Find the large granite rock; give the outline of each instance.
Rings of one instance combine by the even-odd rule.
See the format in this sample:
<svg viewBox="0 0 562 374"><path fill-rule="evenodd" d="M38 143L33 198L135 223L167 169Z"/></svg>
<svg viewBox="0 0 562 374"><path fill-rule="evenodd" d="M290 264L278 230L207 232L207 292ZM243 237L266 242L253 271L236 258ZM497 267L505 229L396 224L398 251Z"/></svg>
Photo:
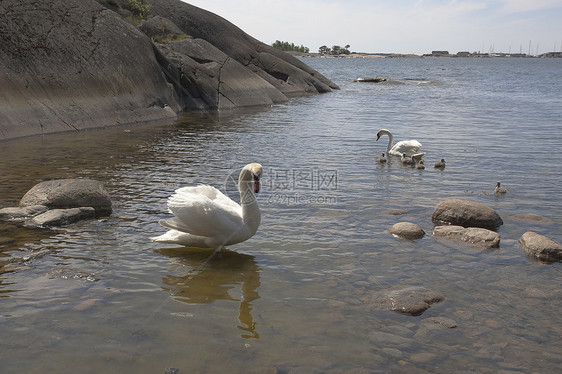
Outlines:
<svg viewBox="0 0 562 374"><path fill-rule="evenodd" d="M531 256L547 262L562 261L562 247L560 244L549 238L534 232L529 231L523 234L519 240L519 242L527 254Z"/></svg>
<svg viewBox="0 0 562 374"><path fill-rule="evenodd" d="M155 57L150 39L116 13L105 8L93 0L1 0L0 8L0 140L30 135L79 130L97 127L175 117L180 107Z"/></svg>
<svg viewBox="0 0 562 374"><path fill-rule="evenodd" d="M101 182L88 179L61 179L41 182L33 187L24 195L20 201L20 207L25 207L41 205L45 206L51 209L62 209L86 207L90 207L94 208L97 216L103 216L111 214L112 208L111 200L109 194Z"/></svg>
<svg viewBox="0 0 562 374"><path fill-rule="evenodd" d="M286 101L289 96L331 91L337 86L295 57L258 41L221 17L178 0L150 0L150 16L136 28L130 21L134 19L134 10L129 0L1 0L0 8L0 140L32 135L84 129L176 117L180 110L221 109L262 105Z"/></svg>
<svg viewBox="0 0 562 374"><path fill-rule="evenodd" d="M437 238L442 238L453 241L466 243L483 249L488 248L495 248L499 247L500 239L500 235L494 231L482 228L471 227L467 228L456 225L447 225L445 226L436 226L433 232L433 236Z"/></svg>
<svg viewBox="0 0 562 374"><path fill-rule="evenodd" d="M286 96L303 95L301 94L327 92L339 88L335 84L301 61L288 53L278 50L255 39L225 19L212 13L178 0L151 0L152 14L160 16L170 20L185 33L195 39L203 39L265 80L275 87Z"/></svg>
<svg viewBox="0 0 562 374"><path fill-rule="evenodd" d="M163 67L169 80L174 83L184 110L185 109L231 109L239 107L261 105L270 105L274 103L287 101L287 97L265 80L203 39L186 38L182 40L164 44L157 44L158 49L157 56Z"/></svg>
<svg viewBox="0 0 562 374"><path fill-rule="evenodd" d="M432 217L432 221L437 224L446 224L457 225L465 227L479 227L494 230L503 224L503 221L496 211L489 207L483 204L475 202L457 199L450 199L439 203L434 210Z"/></svg>

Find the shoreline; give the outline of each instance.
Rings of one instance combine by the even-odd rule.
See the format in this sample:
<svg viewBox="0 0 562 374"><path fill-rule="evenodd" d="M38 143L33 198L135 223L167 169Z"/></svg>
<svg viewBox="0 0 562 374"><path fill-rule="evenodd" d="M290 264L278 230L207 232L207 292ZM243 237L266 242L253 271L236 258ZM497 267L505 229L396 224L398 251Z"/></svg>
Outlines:
<svg viewBox="0 0 562 374"><path fill-rule="evenodd" d="M488 53L478 53L460 52L456 54L451 54L439 51L428 54L419 55L415 54L385 53L369 53L353 52L349 54L331 55L326 55L318 53L286 52L296 57L327 58L439 58L437 57L446 58L562 58L562 52L550 52L535 56L531 55L515 53L517 54L497 53L490 54Z"/></svg>

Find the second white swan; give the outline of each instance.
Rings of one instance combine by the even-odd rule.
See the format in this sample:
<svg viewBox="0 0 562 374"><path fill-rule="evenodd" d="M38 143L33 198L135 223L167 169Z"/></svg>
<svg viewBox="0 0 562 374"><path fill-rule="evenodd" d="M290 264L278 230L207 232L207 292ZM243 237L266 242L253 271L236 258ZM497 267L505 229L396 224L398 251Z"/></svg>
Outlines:
<svg viewBox="0 0 562 374"><path fill-rule="evenodd" d="M389 141L387 148L387 154L402 157L403 154L418 156L421 154L416 154L422 146L420 142L416 140L410 140L400 141L395 144L393 144L394 141L392 133L386 129L381 129L377 134L377 142L382 135L388 135ZM422 153L421 155L426 154Z"/></svg>

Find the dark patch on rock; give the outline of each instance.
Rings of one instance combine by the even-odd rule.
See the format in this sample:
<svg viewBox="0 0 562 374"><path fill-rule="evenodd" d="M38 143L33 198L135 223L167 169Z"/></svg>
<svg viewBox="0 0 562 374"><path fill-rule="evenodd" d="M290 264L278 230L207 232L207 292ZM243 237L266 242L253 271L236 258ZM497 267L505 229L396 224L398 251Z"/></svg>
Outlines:
<svg viewBox="0 0 562 374"><path fill-rule="evenodd" d="M175 40L179 40L184 39L189 37L172 22L165 18L158 16L153 16L141 22L138 27L142 32L151 38L156 42L161 43L170 42Z"/></svg>
<svg viewBox="0 0 562 374"><path fill-rule="evenodd" d="M451 199L439 203L434 210L432 217L432 221L437 224L446 224L457 225L465 227L479 227L494 230L503 224L503 221L496 211L489 207L483 204L465 200L455 199Z"/></svg>

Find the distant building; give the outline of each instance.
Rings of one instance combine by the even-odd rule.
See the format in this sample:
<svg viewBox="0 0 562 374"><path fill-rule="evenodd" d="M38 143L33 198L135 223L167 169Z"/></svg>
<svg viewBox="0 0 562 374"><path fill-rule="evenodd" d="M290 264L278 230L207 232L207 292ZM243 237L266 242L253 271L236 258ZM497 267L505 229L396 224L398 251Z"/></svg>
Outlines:
<svg viewBox="0 0 562 374"><path fill-rule="evenodd" d="M431 55L434 56L448 56L449 54L449 52L447 51L432 51Z"/></svg>
<svg viewBox="0 0 562 374"><path fill-rule="evenodd" d="M457 57L470 57L471 55L471 53L470 52L466 52L462 51L464 52L459 52L457 53Z"/></svg>

